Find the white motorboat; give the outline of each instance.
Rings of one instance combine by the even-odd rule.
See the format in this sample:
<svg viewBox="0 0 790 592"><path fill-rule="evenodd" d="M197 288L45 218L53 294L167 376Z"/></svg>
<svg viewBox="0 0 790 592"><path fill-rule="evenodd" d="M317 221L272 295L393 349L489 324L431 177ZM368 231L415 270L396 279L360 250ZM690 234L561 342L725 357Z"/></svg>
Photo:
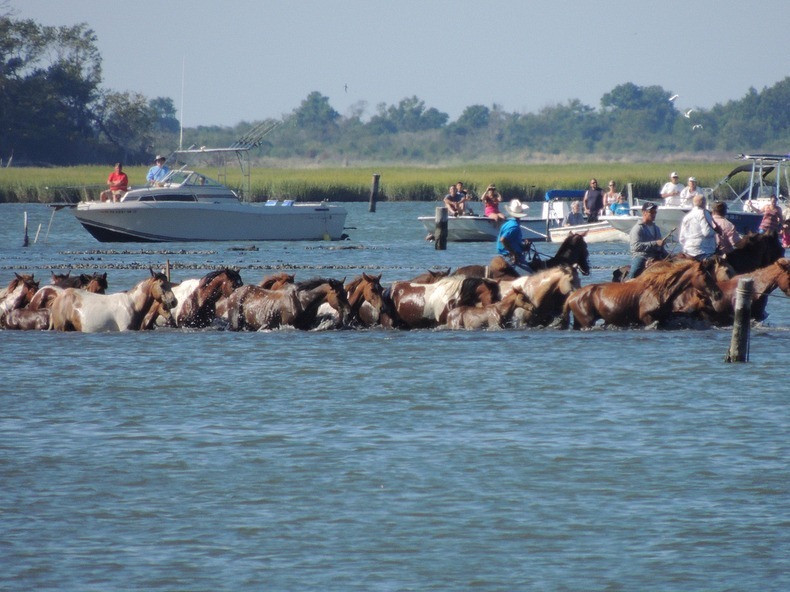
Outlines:
<svg viewBox="0 0 790 592"><path fill-rule="evenodd" d="M263 205L241 201L237 193L219 182L197 171L180 169L171 171L163 181L155 186L130 189L119 202L82 201L72 208L75 218L100 242L271 241L342 240L347 212L345 208L325 202L315 203L295 203L291 200L270 200ZM243 159L250 146L245 145L224 149L207 149L179 151L175 154L234 152L239 158L249 191L249 166Z"/></svg>

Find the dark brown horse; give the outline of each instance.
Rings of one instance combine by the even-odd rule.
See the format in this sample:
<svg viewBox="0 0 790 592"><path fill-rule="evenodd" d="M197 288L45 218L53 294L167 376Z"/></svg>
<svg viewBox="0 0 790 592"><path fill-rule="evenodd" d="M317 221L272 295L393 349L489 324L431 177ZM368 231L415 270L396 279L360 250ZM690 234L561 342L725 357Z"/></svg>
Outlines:
<svg viewBox="0 0 790 592"><path fill-rule="evenodd" d="M72 277L70 270L65 274L59 274L51 273L51 285L61 288L68 288L85 289L90 292L104 294L108 288L107 275L106 271L104 274L94 273L90 275L82 274Z"/></svg>
<svg viewBox="0 0 790 592"><path fill-rule="evenodd" d="M288 274L284 272L281 272L264 277L258 285L258 286L266 289L275 290L280 289L287 285L295 283L295 274Z"/></svg>
<svg viewBox="0 0 790 592"><path fill-rule="evenodd" d="M307 330L316 328L319 307L325 303L338 312L338 324L346 325L350 309L342 281L332 279L319 278L287 286L279 290L269 290L256 286L243 286L234 291L228 299L228 318L231 330L251 330L274 329L284 326L291 326L298 329Z"/></svg>
<svg viewBox="0 0 790 592"><path fill-rule="evenodd" d="M624 327L650 324L665 321L672 315L675 300L688 290L695 290L706 298L716 299L721 297L721 291L713 274L713 261L701 262L688 259L688 264L671 266L663 273L648 274L643 280L641 276L637 280L623 283L607 283L587 285L571 294L566 303L563 313L563 324L567 325L570 313L573 312L573 325L575 329L592 327L598 319L603 319L605 324Z"/></svg>
<svg viewBox="0 0 790 592"><path fill-rule="evenodd" d="M458 306L484 306L499 300L499 286L497 282L483 278L458 276L449 276L431 284L417 284L407 281L394 282L388 291L394 310L394 316L408 328L430 328L445 324L449 310Z"/></svg>
<svg viewBox="0 0 790 592"><path fill-rule="evenodd" d="M530 266L536 271L556 267L560 265L577 266L580 272L586 276L590 274L590 267L588 246L585 240L586 232L578 233L570 232L558 248L555 255L544 261L537 253L530 262Z"/></svg>
<svg viewBox="0 0 790 592"><path fill-rule="evenodd" d="M519 288L513 288L507 296L498 302L482 306L460 306L450 310L447 315L446 328L455 330L460 329L474 330L481 329L501 329L507 327L511 322L517 310L521 309L527 315L531 315L533 308L527 295Z"/></svg>
<svg viewBox="0 0 790 592"><path fill-rule="evenodd" d="M219 300L230 296L232 292L244 284L239 273L236 269L223 268L211 272L199 279L186 280L172 287L178 303L171 313L172 322L176 327L204 328L210 326L216 317L216 307Z"/></svg>
<svg viewBox="0 0 790 592"><path fill-rule="evenodd" d="M748 277L753 278L753 292L751 304L751 319L761 322L767 318L766 308L769 295L777 288L790 298L790 259L782 258L765 267L718 283L723 295L720 299L712 302L712 309L708 313L709 320L718 326L727 326L733 323L736 298L738 283L741 278Z"/></svg>
<svg viewBox="0 0 790 592"><path fill-rule="evenodd" d="M364 273L346 284L345 288L351 313L351 324L358 324L364 327L370 327L380 324L382 313L385 309L384 289L380 283L381 275L376 276Z"/></svg>
<svg viewBox="0 0 790 592"><path fill-rule="evenodd" d="M775 231L771 231L763 234L749 233L735 244L735 250L725 256L737 275L768 266L784 256L784 250Z"/></svg>

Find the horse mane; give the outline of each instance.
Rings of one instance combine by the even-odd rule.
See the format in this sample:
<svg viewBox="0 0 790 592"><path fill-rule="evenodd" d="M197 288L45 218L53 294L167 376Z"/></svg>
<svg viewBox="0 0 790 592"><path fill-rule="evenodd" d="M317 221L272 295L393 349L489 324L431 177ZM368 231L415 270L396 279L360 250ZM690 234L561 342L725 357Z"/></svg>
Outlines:
<svg viewBox="0 0 790 592"><path fill-rule="evenodd" d="M243 285L240 274L237 270L230 268L220 268L212 271L202 278L197 286L204 287L220 275L227 274L230 280L241 285Z"/></svg>
<svg viewBox="0 0 790 592"><path fill-rule="evenodd" d="M645 278L642 282L643 286L648 289L669 291L674 288L691 267L702 267L702 264L693 259L680 259L663 269L661 269L650 274L645 274Z"/></svg>

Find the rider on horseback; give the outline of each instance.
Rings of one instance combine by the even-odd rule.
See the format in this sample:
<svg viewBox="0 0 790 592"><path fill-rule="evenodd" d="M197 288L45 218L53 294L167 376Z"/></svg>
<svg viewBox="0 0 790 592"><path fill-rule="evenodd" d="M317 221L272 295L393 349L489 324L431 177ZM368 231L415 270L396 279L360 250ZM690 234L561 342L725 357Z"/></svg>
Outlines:
<svg viewBox="0 0 790 592"><path fill-rule="evenodd" d="M669 256L664 246L667 238L662 238L661 232L655 221L657 210L657 204L650 202L645 202L642 207L642 220L636 223L629 233L630 248L632 256L630 278L637 278L645 268L648 258L655 259L664 259Z"/></svg>

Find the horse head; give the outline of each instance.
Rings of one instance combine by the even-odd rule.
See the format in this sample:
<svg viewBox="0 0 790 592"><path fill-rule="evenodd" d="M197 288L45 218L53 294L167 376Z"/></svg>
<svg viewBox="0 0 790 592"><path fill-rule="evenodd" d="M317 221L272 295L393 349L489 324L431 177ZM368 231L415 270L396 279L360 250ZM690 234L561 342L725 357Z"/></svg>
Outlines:
<svg viewBox="0 0 790 592"><path fill-rule="evenodd" d="M365 326L372 326L379 322L381 313L385 306L384 297L384 290L380 283L381 275L371 275L364 273L344 287L352 314L358 318Z"/></svg>
<svg viewBox="0 0 790 592"><path fill-rule="evenodd" d="M718 300L722 298L722 292L717 280L716 275L717 262L712 258L706 260L690 267L687 273L691 273L691 284L693 288L709 296L714 300Z"/></svg>
<svg viewBox="0 0 790 592"><path fill-rule="evenodd" d="M63 288L74 287L78 287L79 280L75 278L73 281L70 275L70 269L67 273L63 274L57 274L51 271L51 277L50 284L59 287Z"/></svg>
<svg viewBox="0 0 790 592"><path fill-rule="evenodd" d="M172 284L163 273L154 271L149 269L151 276L148 281L149 283L149 294L154 300L160 304L160 310L167 312L175 308L177 304L177 300L172 290Z"/></svg>
<svg viewBox="0 0 790 592"><path fill-rule="evenodd" d="M105 294L108 287L107 276L106 272L102 274L94 273L89 276L85 274L81 274L80 279L81 283L86 291L99 294Z"/></svg>
<svg viewBox="0 0 790 592"><path fill-rule="evenodd" d="M556 255L550 261L554 264L546 266L551 267L560 264L577 265L582 274L586 276L590 274L590 270L589 251L588 246L584 238L586 235L586 231L581 233L570 232L558 249Z"/></svg>
<svg viewBox="0 0 790 592"><path fill-rule="evenodd" d="M777 268L778 272L777 279L777 286L788 296L790 296L790 259L786 258L781 258L774 262L774 264Z"/></svg>

